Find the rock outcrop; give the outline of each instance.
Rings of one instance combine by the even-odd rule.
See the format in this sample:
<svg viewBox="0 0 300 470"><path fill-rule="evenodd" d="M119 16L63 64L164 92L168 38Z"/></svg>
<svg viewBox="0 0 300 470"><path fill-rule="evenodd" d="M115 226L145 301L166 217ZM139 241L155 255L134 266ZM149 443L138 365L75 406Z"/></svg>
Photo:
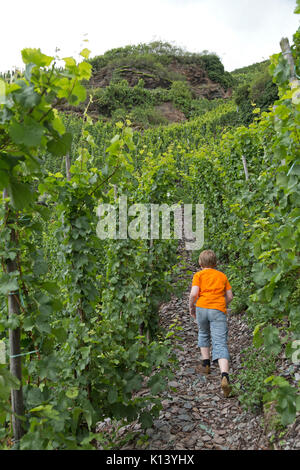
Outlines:
<svg viewBox="0 0 300 470"><path fill-rule="evenodd" d="M144 87L148 89L162 88L169 89L173 81L169 78L146 68L140 69L130 66L115 67L107 66L94 73L89 83L90 87L101 88L108 86L113 78L125 79L131 87L136 86L141 78L144 82ZM171 76L177 76L185 77L195 98L201 97L206 99L225 98L231 96L230 90L225 90L220 84L213 81L209 78L205 69L200 64L183 64L175 60L168 65L167 70Z"/></svg>

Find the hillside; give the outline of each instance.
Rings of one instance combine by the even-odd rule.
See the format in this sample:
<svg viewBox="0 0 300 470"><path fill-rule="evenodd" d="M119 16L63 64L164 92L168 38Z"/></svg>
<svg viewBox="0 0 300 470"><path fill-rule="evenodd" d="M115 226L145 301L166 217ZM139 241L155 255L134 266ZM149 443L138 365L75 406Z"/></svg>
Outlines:
<svg viewBox="0 0 300 470"><path fill-rule="evenodd" d="M100 56L93 57L89 61L92 66L92 75L89 81L85 83L88 98L76 109L64 106L59 109L68 112L82 114L92 96L87 112L96 120L118 122L129 118L136 129L181 122L198 117L232 98L240 110L239 117L241 124L249 124L253 119L253 102L264 111L277 99L277 89L268 71L269 61L251 65L230 73L226 71L220 59L216 54L205 51L198 53L191 53L167 43L153 42L152 43L113 49Z"/></svg>
<svg viewBox="0 0 300 470"><path fill-rule="evenodd" d="M207 51L200 53L190 53L166 43L155 42L148 44L141 44L107 51L104 55L95 57L89 60L93 68L92 76L86 86L93 99L88 111L94 116L106 120L111 119L115 121L128 117L137 125L141 127L179 122L195 117L212 108L211 101L231 98L234 81L230 73L226 71L218 56ZM76 110L80 113L88 101Z"/></svg>

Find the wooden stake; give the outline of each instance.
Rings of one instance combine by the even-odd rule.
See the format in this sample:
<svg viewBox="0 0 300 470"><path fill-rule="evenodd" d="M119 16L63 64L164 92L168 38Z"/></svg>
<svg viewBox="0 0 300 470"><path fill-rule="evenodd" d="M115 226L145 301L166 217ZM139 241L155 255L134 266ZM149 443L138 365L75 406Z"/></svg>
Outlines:
<svg viewBox="0 0 300 470"><path fill-rule="evenodd" d="M242 159L244 168L244 170L246 181L250 178L249 177L247 165L246 159L244 155L242 155Z"/></svg>
<svg viewBox="0 0 300 470"><path fill-rule="evenodd" d="M294 61L291 49L288 38L282 38L280 42L282 53L286 59L289 65L290 71L290 85L292 89L300 86L300 82L297 78ZM284 159L280 161L282 165L286 165L286 160ZM276 119L278 120L277 116Z"/></svg>
<svg viewBox="0 0 300 470"><path fill-rule="evenodd" d="M66 171L66 177L69 182L71 180L70 167L70 158L68 153L65 157Z"/></svg>
<svg viewBox="0 0 300 470"><path fill-rule="evenodd" d="M299 86L300 82L297 78L296 74L294 61L291 49L288 38L282 38L280 42L282 53L286 59L289 65L290 69L290 81L293 82L298 82L293 87Z"/></svg>
<svg viewBox="0 0 300 470"><path fill-rule="evenodd" d="M25 433L22 424L20 417L24 416L25 412L22 387L22 370L20 342L21 332L20 327L9 330L10 358L10 373L20 381L20 388L17 390L11 390L11 401L13 414L12 417L12 422L14 438L15 442L18 442ZM20 314L19 304L20 306L19 290L9 293L8 298L8 315L11 316ZM8 273L17 271L17 265L15 260L6 259L6 268ZM10 240L15 246L16 242L16 233L14 228L11 228ZM6 188L3 192L3 198L7 198L7 191ZM7 211L9 210L7 206Z"/></svg>

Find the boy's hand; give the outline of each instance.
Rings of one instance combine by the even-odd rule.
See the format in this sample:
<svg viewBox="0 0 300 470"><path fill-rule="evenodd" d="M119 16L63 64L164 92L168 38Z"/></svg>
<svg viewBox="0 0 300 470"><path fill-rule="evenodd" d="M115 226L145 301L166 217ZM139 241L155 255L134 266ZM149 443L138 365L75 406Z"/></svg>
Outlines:
<svg viewBox="0 0 300 470"><path fill-rule="evenodd" d="M194 309L190 309L190 315L195 319L196 319L196 315L195 308Z"/></svg>

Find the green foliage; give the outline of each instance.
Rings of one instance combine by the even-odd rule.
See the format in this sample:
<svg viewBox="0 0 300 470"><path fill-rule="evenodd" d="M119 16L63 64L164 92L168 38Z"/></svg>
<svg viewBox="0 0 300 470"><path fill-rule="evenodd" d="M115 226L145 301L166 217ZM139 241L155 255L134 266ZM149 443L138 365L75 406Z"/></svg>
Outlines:
<svg viewBox="0 0 300 470"><path fill-rule="evenodd" d="M217 55L213 54L203 54L200 59L204 66L209 78L213 81L221 84L224 88L226 90L233 85L233 80L231 75L229 72L225 72L224 67L220 59Z"/></svg>
<svg viewBox="0 0 300 470"><path fill-rule="evenodd" d="M270 64L270 60L266 60L259 63L255 63L249 66L243 67L235 70L231 72L233 78L235 82L235 87L240 85L244 83L250 83L256 76L265 72L268 68Z"/></svg>
<svg viewBox="0 0 300 470"><path fill-rule="evenodd" d="M251 271L250 267L244 266L242 262L238 260L235 260L234 264L230 264L226 263L225 265L219 265L218 269L225 272L230 281L234 295L233 301L230 304L231 314L239 314L245 312L248 307L248 302L249 296L254 290L254 283L248 281L251 277Z"/></svg>
<svg viewBox="0 0 300 470"><path fill-rule="evenodd" d="M135 124L140 126L146 129L151 126L166 125L168 122L166 118L153 106L147 106L141 105L133 108L129 115L130 120Z"/></svg>
<svg viewBox="0 0 300 470"><path fill-rule="evenodd" d="M269 107L273 105L278 98L278 89L275 83L273 83L272 79L266 67L264 70L254 75L251 80L243 83L237 87L234 93L234 99L239 109L240 119L243 124L248 125L254 120L253 108L256 107L263 111L268 111Z"/></svg>
<svg viewBox="0 0 300 470"><path fill-rule="evenodd" d="M276 402L276 409L279 414L282 426L285 426L294 422L296 413L300 411L300 397L295 388L291 386L287 380L282 377L272 375L265 380L265 384L269 384L273 386L272 390L266 392L264 396L264 402L269 403Z"/></svg>
<svg viewBox="0 0 300 470"><path fill-rule="evenodd" d="M251 347L246 350L242 351L243 356L242 367L237 380L233 385L233 393L237 395L242 407L247 410L251 410L253 412L261 412L264 400L264 395L268 392L269 388L265 381L275 370L275 356L267 354L262 350L253 350Z"/></svg>
<svg viewBox="0 0 300 470"><path fill-rule="evenodd" d="M119 184L120 191L124 187L133 193L137 192L133 153L135 149L132 130L117 122L118 132L105 148L105 155L98 159L98 166L93 166L96 143L87 129L93 127L86 110L81 127L60 117L52 106L43 101L48 94L57 105L56 93L74 104L86 98L79 81L86 78L87 69L68 57L63 75L53 69L47 70L31 65L24 79L27 87L28 74L43 81L44 87L32 86L23 99L23 85L5 84L10 95L1 106L2 125L2 145L5 150L2 161L2 186L8 186L8 199L2 202L1 207L4 223L1 230L2 262L9 258L18 260L18 270L14 273L1 272L1 305L5 305L4 296L19 288L23 294L21 315L6 319L5 306L1 314L1 334L7 335L4 328L21 328L21 349L37 351L36 357L24 356L23 373L23 389L26 413L25 434L20 443L20 449L90 449L95 423L108 416L129 421L139 418L144 428L152 424L152 417L157 417L161 406L157 396L166 387L166 381L173 376L169 365L176 362L170 353L170 339L160 338L157 322L157 308L171 282L172 264L178 261L174 257L174 243L154 244L150 250L147 243L138 244L133 239L126 247L121 240L110 245L96 236L97 219L95 210L99 202L111 201L113 185ZM69 179L65 178L61 172L49 172L41 164L50 151L56 160L69 151L74 152ZM3 368L4 394L1 403L1 424L5 430L8 407L7 393L16 383ZM51 63L50 58L35 50L29 50L23 55L26 61L35 60L40 66ZM147 383L151 393L138 397L134 395L144 384L145 377L151 377ZM66 127L79 132L75 148ZM13 245L10 240L11 229L16 227L18 231L17 242ZM120 269L120 264L127 267L124 274ZM139 271L141 280L135 282ZM36 157L43 152L42 160ZM14 93L19 94L14 103ZM12 206L7 210L6 201ZM14 209L22 210L21 216ZM21 126L22 118L26 130ZM121 316L116 324L116 316Z"/></svg>
<svg viewBox="0 0 300 470"><path fill-rule="evenodd" d="M211 80L220 82L226 88L232 85L233 81L230 74L225 71L220 59L216 54L205 51L201 53L190 53L177 46L174 46L167 42L155 41L148 44L140 44L133 46L129 45L122 48L118 48L107 51L104 55L94 57L88 61L92 66L94 71L97 71L104 67L119 65L128 65L131 67L142 68L155 71L162 74L161 76L168 77L170 72L166 70L166 66L170 64L174 59L181 63L189 64L190 63L196 63L202 65L206 70Z"/></svg>
<svg viewBox="0 0 300 470"><path fill-rule="evenodd" d="M128 110L132 109L134 106L151 104L152 102L151 92L144 88L143 80L140 80L136 86L130 87L126 79L120 82L111 84L105 88L101 88L94 91L94 101L97 105L100 113L109 116L117 109L124 108Z"/></svg>
<svg viewBox="0 0 300 470"><path fill-rule="evenodd" d="M171 100L176 107L181 110L187 115L189 111L191 106L192 94L190 89L187 83L182 81L173 81L172 85L169 92L169 96Z"/></svg>
<svg viewBox="0 0 300 470"><path fill-rule="evenodd" d="M224 100L220 99L209 100L205 98L201 98L203 99L192 99L190 103L190 109L188 115L189 118L192 119L199 117L205 114L206 112L211 111L224 104Z"/></svg>

